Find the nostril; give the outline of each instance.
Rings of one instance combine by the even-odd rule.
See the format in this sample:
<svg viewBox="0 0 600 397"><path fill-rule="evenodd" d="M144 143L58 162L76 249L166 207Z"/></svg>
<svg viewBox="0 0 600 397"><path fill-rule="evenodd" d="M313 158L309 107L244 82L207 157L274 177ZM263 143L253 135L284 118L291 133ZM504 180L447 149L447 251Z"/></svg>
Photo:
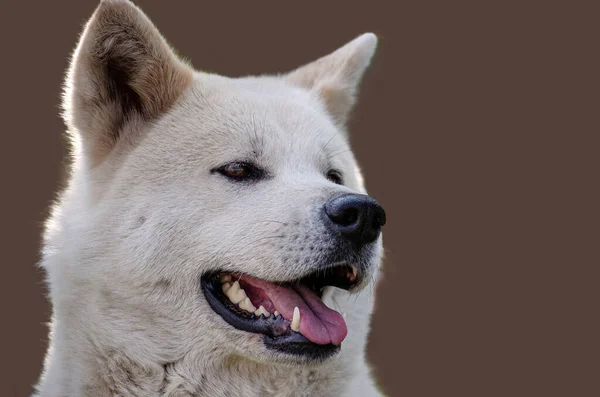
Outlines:
<svg viewBox="0 0 600 397"><path fill-rule="evenodd" d="M355 208L345 208L340 215L340 216L335 219L335 222L342 226L349 226L354 224L358 221L359 215L359 211Z"/></svg>

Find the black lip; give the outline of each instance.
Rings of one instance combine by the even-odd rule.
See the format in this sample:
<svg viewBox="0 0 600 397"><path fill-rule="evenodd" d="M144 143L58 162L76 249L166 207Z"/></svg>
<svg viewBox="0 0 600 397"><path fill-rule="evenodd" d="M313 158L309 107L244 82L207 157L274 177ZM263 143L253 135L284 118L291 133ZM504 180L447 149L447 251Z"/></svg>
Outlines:
<svg viewBox="0 0 600 397"><path fill-rule="evenodd" d="M276 317L272 315L268 317L255 315L241 310L228 299L222 291L218 273L211 273L200 278L201 288L211 308L233 327L245 331L264 335L264 344L269 349L290 355L300 357L314 361L321 361L339 352L340 347L332 344L322 345L311 342L298 332L291 330L289 321L280 316Z"/></svg>
<svg viewBox="0 0 600 397"><path fill-rule="evenodd" d="M291 331L289 335L285 335L273 338L265 335L264 339L264 343L267 348L291 355L300 356L316 361L322 361L336 354L340 351L341 347L333 344L322 345L316 344L308 340L301 334L297 332Z"/></svg>

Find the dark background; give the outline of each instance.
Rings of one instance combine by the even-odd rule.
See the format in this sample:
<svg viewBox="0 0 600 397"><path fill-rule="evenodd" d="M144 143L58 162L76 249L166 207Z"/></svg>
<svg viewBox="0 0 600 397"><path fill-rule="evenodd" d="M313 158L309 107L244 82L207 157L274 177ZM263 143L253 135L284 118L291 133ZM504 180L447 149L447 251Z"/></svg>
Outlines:
<svg viewBox="0 0 600 397"><path fill-rule="evenodd" d="M389 216L384 239L387 250L386 277L380 286L369 351L378 376L390 396L600 396L598 334L598 274L600 238L598 216L598 151L599 117L598 10L581 2L535 2L375 1L231 2L139 0L140 5L179 52L190 58L196 68L232 76L288 70L328 53L363 32L374 31L380 38L380 46L364 83L351 127L353 146L365 172L368 191L386 207ZM0 8L2 227L0 362L0 396L27 396L39 374L45 349L49 306L44 297L43 273L35 268L39 250L41 226L62 175L65 151L62 123L58 115L63 74L83 23L97 5L95 1L3 1Z"/></svg>

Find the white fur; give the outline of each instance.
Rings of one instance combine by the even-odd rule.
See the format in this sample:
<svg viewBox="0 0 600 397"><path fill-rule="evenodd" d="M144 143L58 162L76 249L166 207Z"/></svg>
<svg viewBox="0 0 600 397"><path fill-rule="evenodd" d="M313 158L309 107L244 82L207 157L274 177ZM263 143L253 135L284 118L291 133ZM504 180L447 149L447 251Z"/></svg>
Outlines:
<svg viewBox="0 0 600 397"><path fill-rule="evenodd" d="M344 125L362 75L375 51L376 37L367 33L330 55L289 74L235 79L193 71L173 56L159 41L151 43L159 54L176 63L174 74L182 77L181 91L168 93L178 98L148 118L135 114L119 126L119 140L111 147L106 147L108 126L91 120L101 114L104 120L114 116L114 104L84 100L101 94L93 58L85 58L104 27L101 17L112 18L126 11L132 19L119 19L119 23L138 23L156 41L150 21L129 1L104 1L93 16L74 55L65 96L65 117L73 143L72 175L68 185L53 208L44 236L43 260L53 309L49 347L36 395L40 397L129 396L378 396L365 356L374 288L382 255L381 238L373 257L372 280L354 295L338 289L327 290L324 302L346 315L349 333L338 355L319 364L309 364L267 351L259 336L234 329L211 310L199 288L199 276L208 270L244 271L257 277L281 280L300 277L310 271L310 257L299 249L300 240L325 245L312 210L335 192L366 192L360 172L349 146ZM254 146L258 147L262 164L274 173L274 179L240 187L209 171L213 168L241 157ZM345 186L334 185L323 175L332 164L344 173ZM163 90L175 89L166 82L156 80Z"/></svg>

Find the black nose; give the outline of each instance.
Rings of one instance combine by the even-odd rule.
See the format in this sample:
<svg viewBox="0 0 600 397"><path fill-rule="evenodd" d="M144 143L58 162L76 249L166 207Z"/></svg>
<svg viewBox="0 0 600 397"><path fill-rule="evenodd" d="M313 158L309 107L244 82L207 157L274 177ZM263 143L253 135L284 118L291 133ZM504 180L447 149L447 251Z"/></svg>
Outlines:
<svg viewBox="0 0 600 397"><path fill-rule="evenodd" d="M380 234L381 228L386 223L386 215L382 206L374 199L367 195L355 194L345 194L331 199L324 205L324 211L332 222L332 226L346 238L354 242L363 244L372 242L376 240Z"/></svg>

